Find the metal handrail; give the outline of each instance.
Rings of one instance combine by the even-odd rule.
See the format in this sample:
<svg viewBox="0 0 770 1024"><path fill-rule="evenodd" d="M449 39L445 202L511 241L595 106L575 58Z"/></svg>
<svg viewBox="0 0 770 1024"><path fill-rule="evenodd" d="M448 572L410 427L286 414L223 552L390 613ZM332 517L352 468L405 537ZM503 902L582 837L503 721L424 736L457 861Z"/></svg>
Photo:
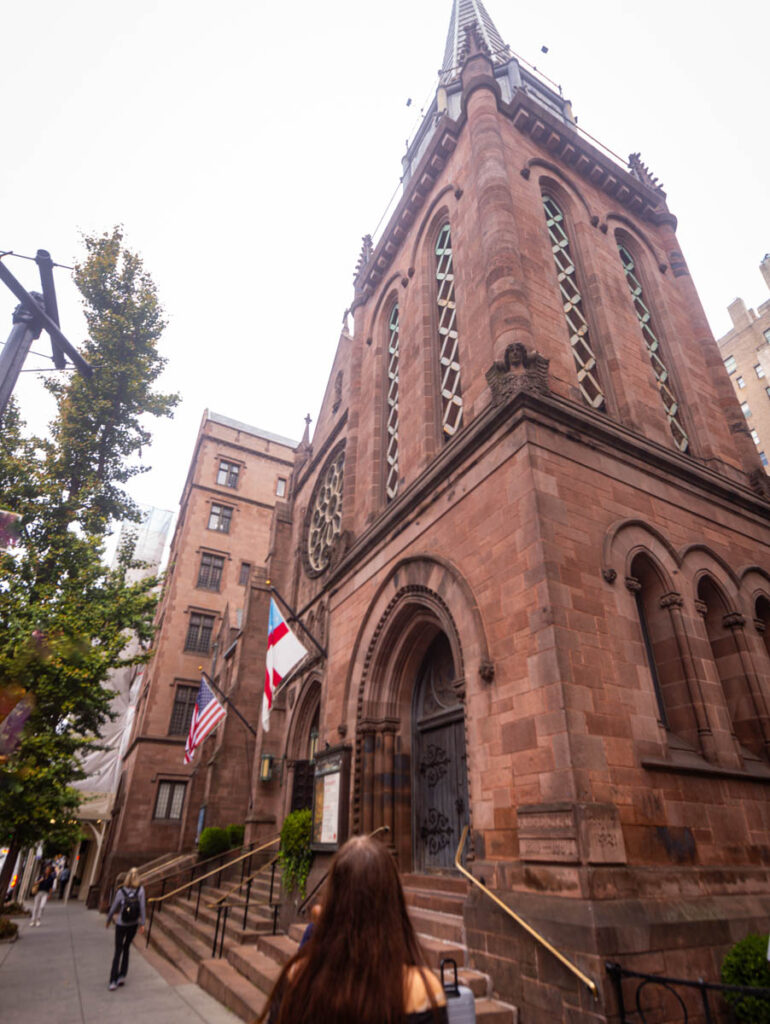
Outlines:
<svg viewBox="0 0 770 1024"><path fill-rule="evenodd" d="M222 872L246 859L280 842L280 835L279 835L261 846L251 850L247 853L243 854L203 875L196 878L169 892L156 897L150 897L147 902L150 903L161 903L173 896L190 888L200 883L206 879Z"/></svg>
<svg viewBox="0 0 770 1024"><path fill-rule="evenodd" d="M463 830L461 838L455 855L454 864L458 871L487 896L539 943L554 956L591 991L594 999L598 999L598 990L595 983L530 925L511 909L481 882L472 875L462 864L460 860L470 827L466 825Z"/></svg>
<svg viewBox="0 0 770 1024"><path fill-rule="evenodd" d="M234 906L243 905L244 901L238 902L232 898L232 892L244 885L253 882L259 874L277 863L280 855L276 855L272 860L268 861L246 878L241 880L230 892L221 896L211 903L206 904L207 908L212 909L216 907L225 905Z"/></svg>

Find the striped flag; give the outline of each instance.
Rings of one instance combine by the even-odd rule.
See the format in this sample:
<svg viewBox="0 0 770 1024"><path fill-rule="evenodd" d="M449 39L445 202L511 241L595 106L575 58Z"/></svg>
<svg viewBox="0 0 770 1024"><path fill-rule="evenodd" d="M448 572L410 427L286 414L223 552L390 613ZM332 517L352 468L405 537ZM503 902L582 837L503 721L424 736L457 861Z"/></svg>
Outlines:
<svg viewBox="0 0 770 1024"><path fill-rule="evenodd" d="M270 603L264 696L262 708L262 725L265 732L269 732L269 717L272 706L274 693L287 675L307 653L306 650L291 631L277 608L272 597Z"/></svg>
<svg viewBox="0 0 770 1024"><path fill-rule="evenodd" d="M226 711L222 704L217 700L204 678L202 678L192 717L188 736L185 747L184 764L190 764L195 750L226 715Z"/></svg>

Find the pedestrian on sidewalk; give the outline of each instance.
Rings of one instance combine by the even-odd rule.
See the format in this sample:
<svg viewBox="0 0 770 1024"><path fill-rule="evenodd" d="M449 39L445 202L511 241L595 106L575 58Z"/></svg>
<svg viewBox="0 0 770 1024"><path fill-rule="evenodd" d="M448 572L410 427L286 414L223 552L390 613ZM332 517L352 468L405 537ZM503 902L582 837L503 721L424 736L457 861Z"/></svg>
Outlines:
<svg viewBox="0 0 770 1024"><path fill-rule="evenodd" d="M127 873L123 882L117 891L107 917L106 925L107 929L117 913L116 923L115 950L110 974L109 989L113 991L124 984L128 969L129 949L138 929L144 934L146 917L146 905L145 890L140 884L140 876L137 867L132 867Z"/></svg>
<svg viewBox="0 0 770 1024"><path fill-rule="evenodd" d="M64 899L66 888L70 875L70 870L66 860L65 861L60 871L58 880L59 886L59 898L60 900Z"/></svg>
<svg viewBox="0 0 770 1024"><path fill-rule="evenodd" d="M34 896L34 900L30 927L35 926L40 926L42 914L51 891L55 882L55 873L52 865L48 863L32 888Z"/></svg>

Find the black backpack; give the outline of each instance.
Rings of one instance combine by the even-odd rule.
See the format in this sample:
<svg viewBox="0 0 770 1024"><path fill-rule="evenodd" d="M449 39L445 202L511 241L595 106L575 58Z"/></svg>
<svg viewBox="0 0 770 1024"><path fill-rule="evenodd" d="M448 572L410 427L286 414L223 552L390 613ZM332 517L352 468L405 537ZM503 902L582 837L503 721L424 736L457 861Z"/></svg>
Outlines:
<svg viewBox="0 0 770 1024"><path fill-rule="evenodd" d="M139 920L141 909L138 894L138 890L134 889L129 891L121 886L121 891L123 898L121 913L121 923L125 925L133 925Z"/></svg>

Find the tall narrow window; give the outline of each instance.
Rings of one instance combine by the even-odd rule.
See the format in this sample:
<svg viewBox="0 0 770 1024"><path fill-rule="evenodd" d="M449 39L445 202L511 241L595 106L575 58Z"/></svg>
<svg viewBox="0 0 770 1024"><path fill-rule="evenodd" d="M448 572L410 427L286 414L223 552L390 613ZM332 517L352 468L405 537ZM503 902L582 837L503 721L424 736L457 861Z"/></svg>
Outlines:
<svg viewBox="0 0 770 1024"><path fill-rule="evenodd" d="M654 372L657 385L666 413L671 433L678 449L685 453L689 447L688 438L681 422L678 402L663 357L660 344L655 332L650 311L644 302L642 286L635 272L635 265L632 256L624 246L619 244L619 253L645 343ZM730 357L725 362L726 368Z"/></svg>
<svg viewBox="0 0 770 1024"><path fill-rule="evenodd" d="M215 616L192 612L190 616L185 644L185 650L200 653L208 653L210 646L215 620Z"/></svg>
<svg viewBox="0 0 770 1024"><path fill-rule="evenodd" d="M440 230L435 247L437 292L439 349L441 388L442 433L445 440L451 439L462 426L463 406L459 357L452 245L450 226L447 222Z"/></svg>
<svg viewBox="0 0 770 1024"><path fill-rule="evenodd" d="M217 476L217 484L221 486L232 488L236 488L238 484L239 472L240 468L238 464L224 460L220 460Z"/></svg>
<svg viewBox="0 0 770 1024"><path fill-rule="evenodd" d="M391 312L388 324L388 361L387 420L386 424L387 434L386 463L387 461L386 494L389 501L396 497L398 490L398 477L399 445L398 438L399 416L399 306L396 302Z"/></svg>
<svg viewBox="0 0 770 1024"><path fill-rule="evenodd" d="M211 504L208 525L208 529L229 534L232 515L232 508L214 503Z"/></svg>
<svg viewBox="0 0 770 1024"><path fill-rule="evenodd" d="M594 409L604 410L606 404L599 378L596 358L592 348L588 325L583 312L583 302L576 278L576 268L570 252L570 246L562 210L552 197L544 194L542 198L567 327L569 337L577 372L578 385L585 402Z"/></svg>
<svg viewBox="0 0 770 1024"><path fill-rule="evenodd" d="M201 556L197 585L200 588L211 590L218 591L220 586L224 567L224 557L205 552Z"/></svg>

